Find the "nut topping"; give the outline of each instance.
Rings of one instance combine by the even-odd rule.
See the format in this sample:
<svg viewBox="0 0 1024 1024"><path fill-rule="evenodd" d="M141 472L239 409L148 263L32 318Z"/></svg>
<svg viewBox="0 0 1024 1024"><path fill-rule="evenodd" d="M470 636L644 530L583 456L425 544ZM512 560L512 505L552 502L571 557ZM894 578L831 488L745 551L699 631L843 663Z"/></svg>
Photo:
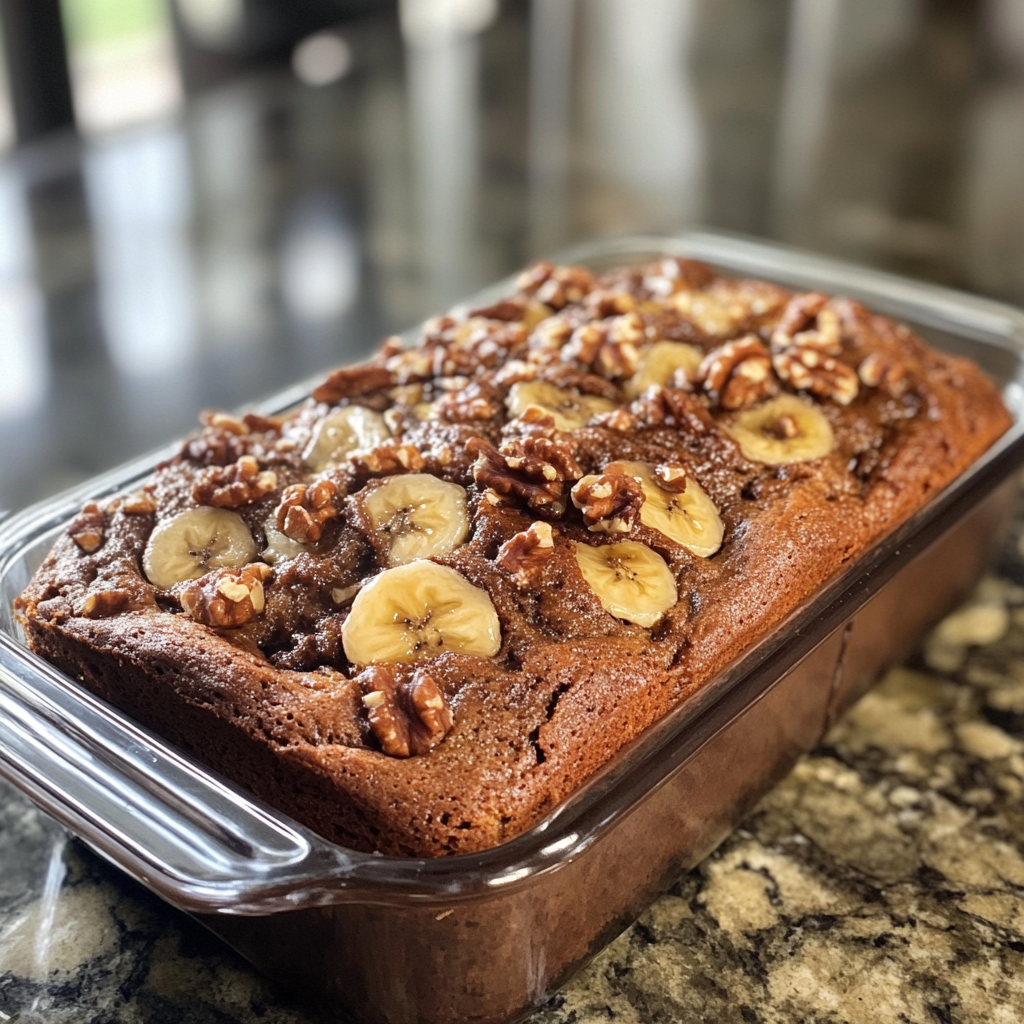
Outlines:
<svg viewBox="0 0 1024 1024"><path fill-rule="evenodd" d="M123 513L133 515L142 515L154 513L157 506L155 499L145 491L138 491L126 496L119 504L119 508Z"/></svg>
<svg viewBox="0 0 1024 1024"><path fill-rule="evenodd" d="M841 350L841 325L836 311L829 306L827 296L817 293L802 293L794 296L786 306L771 336L772 350L781 350L792 346L809 347L831 355L838 355Z"/></svg>
<svg viewBox="0 0 1024 1024"><path fill-rule="evenodd" d="M846 406L858 395L859 383L857 372L835 358L842 350L841 322L837 313L828 303L827 297L818 293L804 293L793 297L785 308L771 338L773 356L772 363L778 377L795 389L809 391Z"/></svg>
<svg viewBox="0 0 1024 1024"><path fill-rule="evenodd" d="M496 557L496 563L511 574L516 585L522 589L529 588L553 554L554 550L554 532L550 524L542 521L534 521L527 530L516 534L501 546Z"/></svg>
<svg viewBox="0 0 1024 1024"><path fill-rule="evenodd" d="M435 413L440 420L456 423L470 422L476 420L491 420L497 418L501 408L498 402L488 395L479 383L472 383L460 390L446 393L436 404Z"/></svg>
<svg viewBox="0 0 1024 1024"><path fill-rule="evenodd" d="M68 533L82 551L87 554L92 554L101 546L104 540L104 513L98 504L92 501L83 506L82 510L68 526Z"/></svg>
<svg viewBox="0 0 1024 1024"><path fill-rule="evenodd" d="M541 261L527 268L516 280L516 286L520 291L534 295L537 300L556 310L563 308L566 304L580 302L594 287L596 282L592 273L584 267L572 266L568 267L556 266L546 261Z"/></svg>
<svg viewBox="0 0 1024 1024"><path fill-rule="evenodd" d="M750 334L740 339L729 342L709 352L696 371L695 382L701 384L714 403L727 410L735 410L754 404L775 393L778 389L772 373L771 353L756 335Z"/></svg>
<svg viewBox="0 0 1024 1024"><path fill-rule="evenodd" d="M861 363L858 369L859 380L867 387L880 388L894 397L898 397L906 391L909 383L905 366L883 353L877 351L869 354Z"/></svg>
<svg viewBox="0 0 1024 1024"><path fill-rule="evenodd" d="M257 459L250 455L244 455L231 465L223 467L213 466L201 471L197 476L192 489L192 497L196 504L233 509L260 499L277 488L277 476L272 470L261 471Z"/></svg>
<svg viewBox="0 0 1024 1024"><path fill-rule="evenodd" d="M650 385L631 406L630 410L646 427L671 427L697 434L706 434L711 427L711 419L696 397L682 390L665 388L659 385Z"/></svg>
<svg viewBox="0 0 1024 1024"><path fill-rule="evenodd" d="M239 569L222 568L188 583L181 592L180 599L183 610L195 621L215 627L232 628L243 625L261 613L265 608L264 582L274 571L264 563L254 563Z"/></svg>
<svg viewBox="0 0 1024 1024"><path fill-rule="evenodd" d="M623 408L618 408L609 412L600 414L593 418L592 423L596 426L602 426L623 433L630 433L639 426L639 420L634 414Z"/></svg>
<svg viewBox="0 0 1024 1024"><path fill-rule="evenodd" d="M608 379L633 376L639 364L639 355L637 347L644 339L644 324L635 312L610 319L587 323L575 330L561 352L561 359L565 362L574 362L585 368L593 368Z"/></svg>
<svg viewBox="0 0 1024 1024"><path fill-rule="evenodd" d="M421 452L413 444L401 442L399 438L391 438L375 448L368 450L350 452L348 458L354 469L372 475L387 475L406 471L417 472L424 467L425 461Z"/></svg>
<svg viewBox="0 0 1024 1024"><path fill-rule="evenodd" d="M523 499L529 508L542 508L556 516L564 513L566 506L566 481L578 479L582 474L571 447L567 442L554 440L544 437L528 437L507 442L498 449L482 438L473 438L466 445L468 451L479 456L473 467L474 480L482 487L489 487L501 495Z"/></svg>
<svg viewBox="0 0 1024 1024"><path fill-rule="evenodd" d="M275 512L276 528L287 537L300 543L312 543L320 539L324 523L341 513L339 487L333 480L323 479L311 485L294 485L285 489L282 499Z"/></svg>
<svg viewBox="0 0 1024 1024"><path fill-rule="evenodd" d="M773 357L773 365L778 377L797 390L806 390L830 399L842 405L847 405L855 399L859 391L858 375L852 368L814 347L794 346L776 353Z"/></svg>
<svg viewBox="0 0 1024 1024"><path fill-rule="evenodd" d="M313 399L332 404L344 398L359 397L390 386L395 382L389 369L375 365L342 368L333 372L320 386L313 391Z"/></svg>
<svg viewBox="0 0 1024 1024"><path fill-rule="evenodd" d="M587 476L573 487L571 494L573 504L583 512L584 523L591 532L624 533L630 532L638 519L645 497L641 481L634 477L621 474L605 473L599 476Z"/></svg>
<svg viewBox="0 0 1024 1024"><path fill-rule="evenodd" d="M132 603L132 596L129 592L119 589L109 590L89 593L75 613L93 619L111 617L128 610Z"/></svg>
<svg viewBox="0 0 1024 1024"><path fill-rule="evenodd" d="M205 410L199 415L200 422L205 426L226 431L239 436L243 436L249 433L249 426L243 421L226 413L210 410Z"/></svg>
<svg viewBox="0 0 1024 1024"><path fill-rule="evenodd" d="M404 683L399 681L395 666L379 664L368 667L357 678L363 689L362 702L367 711L370 728L385 755L402 758L426 754L443 740L453 726L453 717L442 692L428 672L419 671Z"/></svg>

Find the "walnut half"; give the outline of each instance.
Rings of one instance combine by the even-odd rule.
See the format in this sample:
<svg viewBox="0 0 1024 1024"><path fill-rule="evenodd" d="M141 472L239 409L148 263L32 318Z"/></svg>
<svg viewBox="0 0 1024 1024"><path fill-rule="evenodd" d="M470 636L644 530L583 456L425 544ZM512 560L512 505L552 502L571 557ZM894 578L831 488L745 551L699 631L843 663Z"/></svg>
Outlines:
<svg viewBox="0 0 1024 1024"><path fill-rule="evenodd" d="M300 543L313 543L320 539L324 523L340 514L340 500L344 495L339 492L338 484L331 480L323 479L309 485L292 485L283 492L282 499L275 512L276 527L284 535Z"/></svg>
<svg viewBox="0 0 1024 1024"><path fill-rule="evenodd" d="M550 524L542 521L535 521L528 529L516 534L503 544L497 554L496 563L511 574L516 585L522 589L532 586L537 577L554 552L554 532Z"/></svg>
<svg viewBox="0 0 1024 1024"><path fill-rule="evenodd" d="M182 590L180 599L183 610L194 620L214 627L231 628L243 625L261 613L265 608L264 582L272 573L272 568L262 563L254 563L240 569L223 568L207 574L191 582Z"/></svg>
<svg viewBox="0 0 1024 1024"><path fill-rule="evenodd" d="M554 515L561 515L566 509L566 481L579 479L582 473L569 443L542 437L528 437L509 441L497 449L483 438L473 438L465 445L469 452L479 456L473 467L474 480L482 487L489 487L502 496L522 499L529 508L543 509Z"/></svg>
<svg viewBox="0 0 1024 1024"><path fill-rule="evenodd" d="M232 509L238 508L245 504L258 500L275 489L277 485L277 476L272 470L261 471L257 459L251 455L243 455L235 462L227 466L211 466L198 473L192 491L193 500L200 505Z"/></svg>
<svg viewBox="0 0 1024 1024"><path fill-rule="evenodd" d="M573 504L583 512L584 523L591 532L624 533L630 532L638 519L645 497L641 481L635 477L622 474L604 473L604 474L585 477L576 484L571 493Z"/></svg>
<svg viewBox="0 0 1024 1024"><path fill-rule="evenodd" d="M400 680L394 666L382 664L368 667L357 678L363 689L362 703L367 710L370 729L386 755L403 758L427 753L443 740L453 726L453 717L442 692L430 675L421 670L405 681Z"/></svg>

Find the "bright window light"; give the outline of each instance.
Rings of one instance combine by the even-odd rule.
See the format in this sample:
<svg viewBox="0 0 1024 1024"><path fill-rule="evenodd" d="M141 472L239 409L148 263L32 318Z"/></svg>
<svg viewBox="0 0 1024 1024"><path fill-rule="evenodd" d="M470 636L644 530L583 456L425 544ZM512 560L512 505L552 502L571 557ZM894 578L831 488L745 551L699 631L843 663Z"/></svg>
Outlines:
<svg viewBox="0 0 1024 1024"><path fill-rule="evenodd" d="M338 34L331 32L321 32L306 38L297 45L292 56L292 64L295 74L303 83L313 86L324 86L339 80L350 70L352 63L352 54L348 43Z"/></svg>
<svg viewBox="0 0 1024 1024"><path fill-rule="evenodd" d="M175 55L172 26L166 0L62 0L77 122L85 132L100 132L134 123L165 117L178 109L182 101L182 88Z"/></svg>

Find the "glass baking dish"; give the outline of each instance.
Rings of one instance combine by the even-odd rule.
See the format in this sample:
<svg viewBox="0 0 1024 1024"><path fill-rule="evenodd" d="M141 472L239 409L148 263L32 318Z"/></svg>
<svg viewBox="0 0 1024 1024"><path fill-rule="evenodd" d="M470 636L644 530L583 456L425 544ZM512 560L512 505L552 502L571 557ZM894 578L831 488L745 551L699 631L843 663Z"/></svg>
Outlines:
<svg viewBox="0 0 1024 1024"><path fill-rule="evenodd" d="M888 664L902 656L970 588L992 558L1016 494L1016 471L1024 459L1024 313L998 303L749 240L697 232L670 238L633 238L581 246L556 257L600 269L675 255L702 259L727 272L846 295L908 323L939 348L971 357L998 381L1016 424L961 477L805 603L713 681L645 732L539 824L513 840L482 853L431 860L391 858L342 849L264 805L95 698L26 649L10 607L64 525L83 503L132 489L168 451L138 460L0 523L0 773L109 860L174 905L196 916L269 975L322 1002L336 1015L385 1022L509 1021L538 1006L638 914L669 880L704 857ZM309 394L309 383L295 386L260 404L265 413L281 411ZM507 280L468 301L479 306L510 287Z"/></svg>

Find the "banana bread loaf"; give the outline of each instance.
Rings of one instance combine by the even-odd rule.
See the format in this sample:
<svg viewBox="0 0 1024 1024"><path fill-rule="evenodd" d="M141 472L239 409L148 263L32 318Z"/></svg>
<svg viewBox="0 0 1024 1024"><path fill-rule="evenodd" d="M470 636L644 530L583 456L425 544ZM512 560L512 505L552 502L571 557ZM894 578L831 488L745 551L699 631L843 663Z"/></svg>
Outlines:
<svg viewBox="0 0 1024 1024"><path fill-rule="evenodd" d="M84 507L17 602L30 645L82 684L331 840L359 849L421 857L475 851L501 842L534 824L626 743L721 670L861 552L955 478L1011 424L997 391L976 366L930 349L907 329L846 300L724 277L702 264L673 259L596 276L585 268L534 264L504 301L428 321L411 349L391 338L368 364L333 372L303 405L281 416L204 414L202 428L135 493Z"/></svg>

